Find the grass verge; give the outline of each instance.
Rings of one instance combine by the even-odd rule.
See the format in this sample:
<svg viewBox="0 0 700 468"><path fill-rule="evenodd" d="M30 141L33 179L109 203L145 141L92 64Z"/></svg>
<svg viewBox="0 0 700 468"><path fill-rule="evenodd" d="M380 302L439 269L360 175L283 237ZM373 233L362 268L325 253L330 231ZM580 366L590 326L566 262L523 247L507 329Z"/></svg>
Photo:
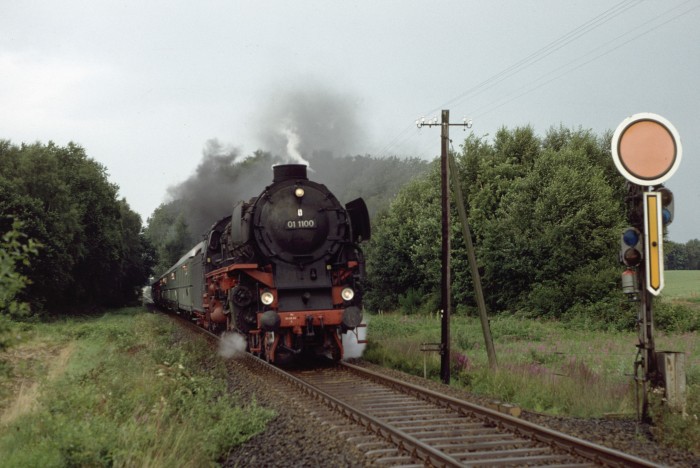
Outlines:
<svg viewBox="0 0 700 468"><path fill-rule="evenodd" d="M477 318L453 316L451 323L451 366L452 384L479 395L517 404L525 409L555 415L596 418L611 414L636 418L636 398L632 377L636 352L636 333L575 331L558 322L546 322L510 316L498 316L490 321L499 366L495 372L489 369L480 323ZM441 319L436 316L385 314L370 316L367 335L369 342L363 357L375 363L439 381L440 359L439 354L422 352L420 344L440 342ZM686 352L686 370L688 395L687 416L668 414L657 408L655 418L657 427L669 428L664 434L657 434L661 441L700 453L700 426L697 419L700 414L700 342L696 332L671 334L656 333L656 348Z"/></svg>
<svg viewBox="0 0 700 468"><path fill-rule="evenodd" d="M0 386L0 448L4 466L212 466L232 448L261 431L273 416L271 412L254 404L241 406L227 390L225 362L210 353L210 348L201 337L192 337L168 320L138 307L114 312L99 318L70 319L50 324L26 325L17 330L19 337L15 346L0 355L4 377Z"/></svg>

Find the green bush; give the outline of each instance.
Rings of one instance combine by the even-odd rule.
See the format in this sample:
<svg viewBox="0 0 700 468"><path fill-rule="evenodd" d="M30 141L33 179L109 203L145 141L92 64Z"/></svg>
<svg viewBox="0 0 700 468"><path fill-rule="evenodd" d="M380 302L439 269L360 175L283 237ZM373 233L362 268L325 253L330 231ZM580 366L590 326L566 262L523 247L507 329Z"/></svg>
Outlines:
<svg viewBox="0 0 700 468"><path fill-rule="evenodd" d="M17 220L13 220L11 229L0 237L0 352L11 345L13 325L11 318L17 318L25 316L29 313L29 305L17 299L18 295L31 280L17 270L18 266L29 266L30 257L37 254L40 245L31 239L27 239L21 231L22 223Z"/></svg>
<svg viewBox="0 0 700 468"><path fill-rule="evenodd" d="M576 304L591 304L595 310L590 317L611 305L608 298L612 292L619 294L619 270L616 239L624 222L624 179L616 173L609 155L609 136L598 137L588 130L551 129L544 139L537 136L531 127L498 130L492 143L472 135L464 141L462 153L455 155L486 302L491 314L521 309L533 316L558 319ZM416 296L416 291L439 291L440 277L439 262L434 261L440 254L439 166L434 162L427 174L402 188L386 212L374 220L372 239L367 248L368 293L365 297L368 307L395 310L397 302L404 313L415 313L428 306L428 301ZM455 210L453 214L453 297L456 303L474 305L473 282Z"/></svg>
<svg viewBox="0 0 700 468"><path fill-rule="evenodd" d="M422 302L423 294L413 288L409 288L405 294L399 294L398 299L399 307L402 312L406 314L411 314L418 313L421 308Z"/></svg>
<svg viewBox="0 0 700 468"><path fill-rule="evenodd" d="M700 311L677 302L655 301L653 309L654 317L654 324L657 329L670 333L678 333L691 332L700 330Z"/></svg>
<svg viewBox="0 0 700 468"><path fill-rule="evenodd" d="M635 330L638 311L638 303L625 302L622 298L611 294L606 299L598 302L586 304L575 304L564 313L562 318L571 328L580 330L615 331L631 331Z"/></svg>

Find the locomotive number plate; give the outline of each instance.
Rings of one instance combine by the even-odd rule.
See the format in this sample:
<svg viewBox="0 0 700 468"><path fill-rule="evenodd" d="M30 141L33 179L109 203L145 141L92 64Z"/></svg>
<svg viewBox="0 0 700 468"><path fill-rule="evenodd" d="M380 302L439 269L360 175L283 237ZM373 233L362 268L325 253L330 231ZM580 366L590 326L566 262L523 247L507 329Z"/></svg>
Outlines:
<svg viewBox="0 0 700 468"><path fill-rule="evenodd" d="M307 220L290 220L286 222L286 229L315 229L316 227L314 218Z"/></svg>

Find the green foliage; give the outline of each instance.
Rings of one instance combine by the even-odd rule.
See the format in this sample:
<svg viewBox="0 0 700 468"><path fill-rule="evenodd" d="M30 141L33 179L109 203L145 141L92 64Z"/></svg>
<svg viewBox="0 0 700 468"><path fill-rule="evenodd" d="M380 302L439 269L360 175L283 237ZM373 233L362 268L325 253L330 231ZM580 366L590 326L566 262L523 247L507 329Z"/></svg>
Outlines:
<svg viewBox="0 0 700 468"><path fill-rule="evenodd" d="M72 143L65 147L59 147L52 143L15 146L4 140L0 143L0 225L3 231L9 229L8 215L23 222L25 233L42 245L42 254L22 271L33 283L26 289L24 297L31 297L35 309L45 308L54 311L79 306L119 304L136 298L138 287L144 283L150 272L148 246L142 237L140 217L130 209L126 201L117 199L118 187L108 181L106 169L87 156L82 148Z"/></svg>
<svg viewBox="0 0 700 468"><path fill-rule="evenodd" d="M16 300L17 295L31 280L16 270L18 264L26 267L30 265L30 256L37 255L41 245L32 239L23 240L27 237L21 232L22 224L19 220L13 220L11 229L3 234L0 240L0 315L11 316L24 315L28 310L28 305Z"/></svg>
<svg viewBox="0 0 700 468"><path fill-rule="evenodd" d="M452 385L465 388L471 392L499 400L520 405L525 409L555 414L584 417L600 417L607 412L626 413L631 418L635 417L633 381L629 376L633 366L636 337L634 332L623 333L606 331L592 333L588 330L573 330L557 321L535 320L517 316L500 315L490 321L498 363L498 370L490 369L484 346L480 322L477 318L453 317L451 321L451 357ZM439 342L441 322L436 316L384 314L372 316L367 327L369 343L363 356L366 360L421 376L426 372L428 378L439 380L440 357L437 353L420 351L420 343ZM691 334L681 340L675 335L663 340L676 342L676 348L688 353L688 374L696 373L699 351L695 334ZM668 345L660 342L659 347Z"/></svg>
<svg viewBox="0 0 700 468"><path fill-rule="evenodd" d="M700 309L690 307L682 303L666 301L654 301L653 314L654 312L654 324L656 329L664 331L668 333L676 333L700 331Z"/></svg>
<svg viewBox="0 0 700 468"><path fill-rule="evenodd" d="M99 319L67 321L39 327L37 341L26 345L35 347L47 341L70 357L64 369L53 368L53 377L34 376L40 380L42 391L37 405L0 429L0 450L3 454L3 466L212 466L231 449L262 430L274 414L253 403L244 407L228 389L225 363L214 355L201 337L193 337L160 317L136 308L106 315Z"/></svg>
<svg viewBox="0 0 700 468"><path fill-rule="evenodd" d="M634 330L637 323L638 303L624 302L624 298L616 297L613 293L605 299L589 304L574 304L562 317L572 329L582 330L597 331L620 332Z"/></svg>
<svg viewBox="0 0 700 468"><path fill-rule="evenodd" d="M654 425L652 429L653 435L661 444L689 451L700 455L700 425L699 421L700 415L700 392L697 391L697 387L693 387L687 394L686 406L683 412L670 411L662 398L664 392L652 393L650 411Z"/></svg>
<svg viewBox="0 0 700 468"><path fill-rule="evenodd" d="M420 308L423 295L414 289L409 287L405 294L399 295L398 300L399 307L402 312L408 314L412 314L418 312Z"/></svg>
<svg viewBox="0 0 700 468"><path fill-rule="evenodd" d="M155 246L157 262L154 269L154 275L159 276L166 271L173 265L188 251L194 246L195 242L189 231L184 214L178 211L179 204L175 202L159 205L148 220L148 225L145 231L145 235L149 242Z"/></svg>
<svg viewBox="0 0 700 468"><path fill-rule="evenodd" d="M17 318L27 315L29 311L29 306L26 302L22 302L17 299L18 294L30 283L29 279L17 270L18 264L27 268L30 264L30 257L38 254L40 245L32 239L26 239L25 235L21 233L22 223L17 220L13 220L11 229L3 234L0 240L0 352L8 347L12 341L11 336L12 327L11 318Z"/></svg>
<svg viewBox="0 0 700 468"><path fill-rule="evenodd" d="M609 134L600 138L584 130L551 129L543 140L538 138L531 127L498 130L492 144L471 134L465 141L457 161L486 302L492 312L523 311L533 316L564 317L583 308L611 317L619 313L619 268L617 254L619 230L623 223L623 182L609 156ZM365 297L371 308L390 309L399 303L405 306L409 298L414 310L419 300L414 297L416 291L428 294L438 289L440 248L439 168L436 161L425 176L406 185L385 213L375 221L373 238L367 251L370 290ZM453 302L474 307L472 279L458 219L452 212Z"/></svg>
<svg viewBox="0 0 700 468"><path fill-rule="evenodd" d="M700 240L696 239L692 239L686 243L682 244L670 241L664 241L664 267L668 270L700 270Z"/></svg>
<svg viewBox="0 0 700 468"><path fill-rule="evenodd" d="M427 177L409 182L393 201L390 210L378 217L373 226L373 237L366 249L368 282L371 287L364 298L371 309L394 309L399 294L405 294L410 289L426 294L437 289L440 279L439 265L434 259L439 258L440 246L435 240L435 233L439 231L439 218L433 214L439 211L439 183L437 183L435 170L431 170Z"/></svg>

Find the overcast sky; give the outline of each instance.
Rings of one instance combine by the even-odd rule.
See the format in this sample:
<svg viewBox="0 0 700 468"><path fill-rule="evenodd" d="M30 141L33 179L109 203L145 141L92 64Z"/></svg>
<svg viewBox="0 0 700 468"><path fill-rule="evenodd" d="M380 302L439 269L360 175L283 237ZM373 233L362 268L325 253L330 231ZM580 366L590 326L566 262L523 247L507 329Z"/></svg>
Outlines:
<svg viewBox="0 0 700 468"><path fill-rule="evenodd" d="M85 148L89 156L105 165L112 181L144 220L168 197L167 188L182 182L194 172L210 139L246 155L258 149L277 151L283 130L316 120L316 135L301 135L300 149L329 149L337 155L354 154L416 156L429 159L439 154L439 129L416 129L415 119L439 117L440 109L450 109L452 122L471 117L475 135L492 137L498 128L531 125L541 136L552 126L580 127L600 133L615 129L624 118L640 112L655 112L675 124L683 143L683 158L680 168L667 184L675 193L675 220L669 229L671 241L683 242L699 237L700 175L700 1L685 1L520 1L217 1L42 1L3 2L0 8L0 137L16 144L53 141L62 146L73 140ZM450 132L456 149L466 134L454 127Z"/></svg>

